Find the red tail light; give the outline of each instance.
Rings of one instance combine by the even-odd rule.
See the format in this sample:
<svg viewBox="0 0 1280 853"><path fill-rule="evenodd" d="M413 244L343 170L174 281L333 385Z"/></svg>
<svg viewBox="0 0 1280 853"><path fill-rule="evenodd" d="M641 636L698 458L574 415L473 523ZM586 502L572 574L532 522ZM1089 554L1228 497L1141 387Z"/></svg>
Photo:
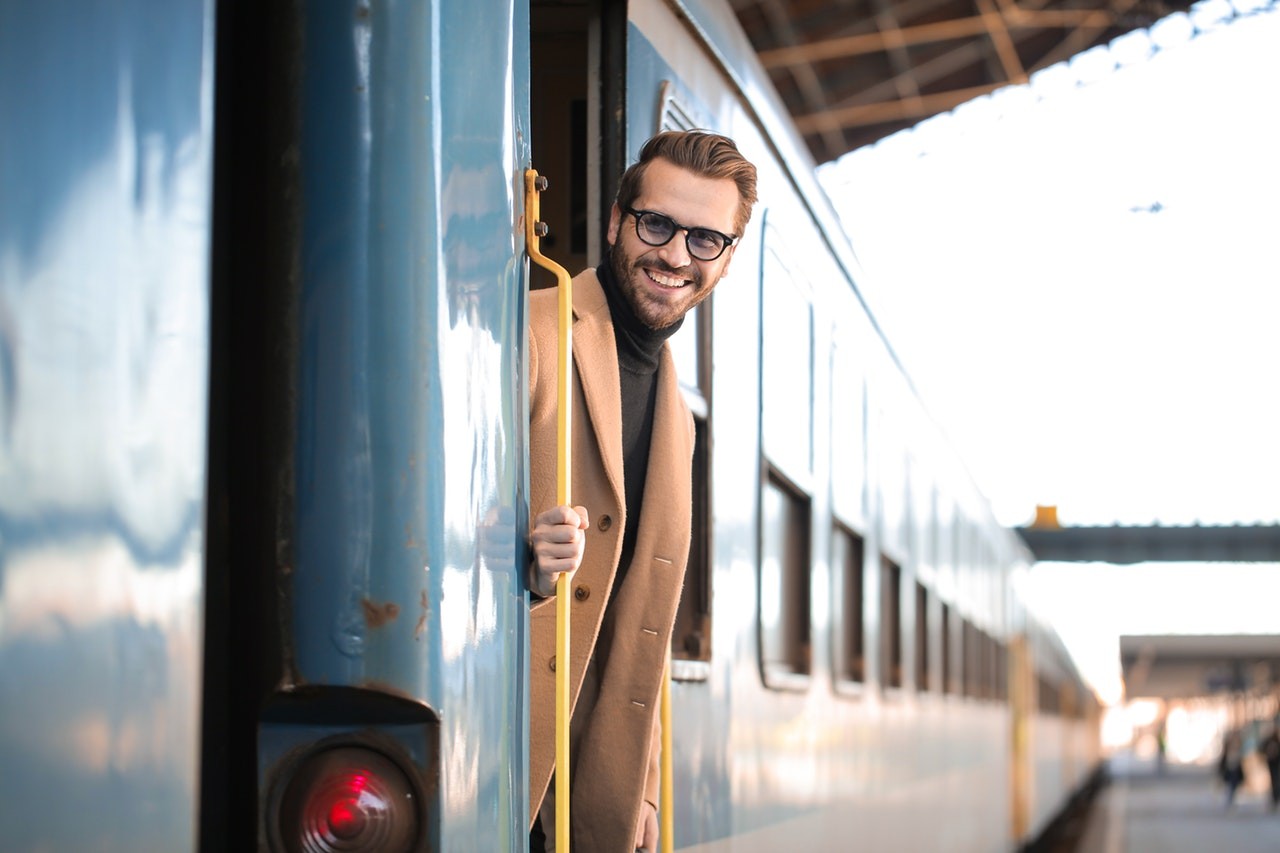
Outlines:
<svg viewBox="0 0 1280 853"><path fill-rule="evenodd" d="M351 850L372 853L408 853L419 849L422 826L420 815L421 807L415 787L399 765L381 753L368 748L348 746L328 749L309 756L300 762L289 779L278 802L278 834L287 853L346 853Z"/></svg>

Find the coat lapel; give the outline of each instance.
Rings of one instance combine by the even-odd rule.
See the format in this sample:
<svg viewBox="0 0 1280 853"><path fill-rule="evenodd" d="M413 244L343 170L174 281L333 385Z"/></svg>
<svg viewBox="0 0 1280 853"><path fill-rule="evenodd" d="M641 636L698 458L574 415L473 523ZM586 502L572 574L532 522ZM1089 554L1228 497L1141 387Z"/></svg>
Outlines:
<svg viewBox="0 0 1280 853"><path fill-rule="evenodd" d="M616 344L610 320L607 301L594 270L587 270L575 279L573 296L575 319L573 327L574 362L583 393L583 400L599 445L609 485L620 505L624 505L620 381Z"/></svg>
<svg viewBox="0 0 1280 853"><path fill-rule="evenodd" d="M574 809L593 818L574 827L574 838L578 850L627 850L645 793L646 772L635 773L634 768L644 768L652 774L653 734L665 658L678 605L688 553L691 516L692 421L681 396L669 350L664 348L658 374L658 390L643 507L640 511L637 544L627 578L610 603L614 627L605 654L608 665L593 706L576 741L575 778L591 780L586 786L574 785Z"/></svg>

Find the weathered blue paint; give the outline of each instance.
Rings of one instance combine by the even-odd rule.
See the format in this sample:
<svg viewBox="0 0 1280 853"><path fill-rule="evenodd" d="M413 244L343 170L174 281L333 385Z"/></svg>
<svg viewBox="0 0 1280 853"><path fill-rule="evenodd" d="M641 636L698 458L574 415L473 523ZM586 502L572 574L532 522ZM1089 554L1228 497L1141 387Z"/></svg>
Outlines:
<svg viewBox="0 0 1280 853"><path fill-rule="evenodd" d="M528 10L507 0L422 4L312 3L305 16L300 150L302 214L296 460L296 554L289 585L292 636L288 636L296 684L369 687L420 701L440 716L442 849L508 849L526 826L524 778L526 596L520 574L525 527L524 270L520 186L527 161Z"/></svg>
<svg viewBox="0 0 1280 853"><path fill-rule="evenodd" d="M0 846L15 850L191 850L195 836L201 666L213 68L212 1L115 2L0 3L0 769Z"/></svg>

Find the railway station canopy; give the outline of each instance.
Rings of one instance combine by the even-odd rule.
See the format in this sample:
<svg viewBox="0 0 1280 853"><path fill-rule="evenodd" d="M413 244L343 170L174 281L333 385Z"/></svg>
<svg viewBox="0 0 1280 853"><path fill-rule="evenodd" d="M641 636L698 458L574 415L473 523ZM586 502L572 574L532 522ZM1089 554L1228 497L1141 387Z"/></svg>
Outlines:
<svg viewBox="0 0 1280 853"><path fill-rule="evenodd" d="M1227 693L1244 693L1268 689L1280 683L1280 635L1126 635L1120 637L1120 653L1126 696L1130 698L1188 699Z"/></svg>
<svg viewBox="0 0 1280 853"><path fill-rule="evenodd" d="M1034 73L1192 7L1188 0L732 0L738 18L818 165L1003 87L1026 82ZM1221 0L1227 17L1234 13L1230 1Z"/></svg>
<svg viewBox="0 0 1280 853"><path fill-rule="evenodd" d="M1280 562L1280 525L1182 526L1127 526L1067 527L1034 525L1015 529L1038 561L1099 562L1126 564L1146 562Z"/></svg>

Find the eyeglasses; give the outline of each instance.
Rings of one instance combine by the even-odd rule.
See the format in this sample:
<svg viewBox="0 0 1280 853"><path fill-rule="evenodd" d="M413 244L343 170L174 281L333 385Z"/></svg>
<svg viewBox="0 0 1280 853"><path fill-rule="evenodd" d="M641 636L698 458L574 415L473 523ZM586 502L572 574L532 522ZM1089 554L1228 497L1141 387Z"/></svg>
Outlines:
<svg viewBox="0 0 1280 853"><path fill-rule="evenodd" d="M694 259L706 262L717 260L738 238L709 228L683 226L664 214L647 210L636 210L626 206L623 211L635 218L637 237L650 246L658 247L668 244L679 230L684 232L687 251Z"/></svg>

